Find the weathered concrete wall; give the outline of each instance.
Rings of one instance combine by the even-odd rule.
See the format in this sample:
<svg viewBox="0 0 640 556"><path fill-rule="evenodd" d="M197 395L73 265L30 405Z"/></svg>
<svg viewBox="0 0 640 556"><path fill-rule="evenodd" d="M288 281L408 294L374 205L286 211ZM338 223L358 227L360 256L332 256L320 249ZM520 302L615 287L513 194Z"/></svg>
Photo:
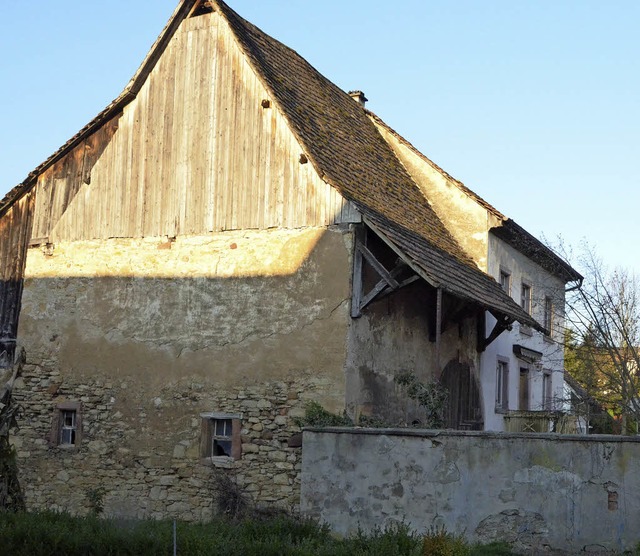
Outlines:
<svg viewBox="0 0 640 556"><path fill-rule="evenodd" d="M210 477L218 471L200 462L200 413L215 412L242 414L242 458L232 465L240 483L261 503L297 504L300 449L287 447L287 440L298 430L291 418L302 415L305 400L314 399L331 411L343 411L345 394L346 335L350 294L350 234L344 229L313 229L229 232L197 237L126 239L64 243L29 250L19 337L27 352L28 364L15 395L23 409L16 443L22 482L29 508L55 507L82 513L87 507L87 489L105 487L107 511L118 515L165 516L200 519L211 511ZM47 441L57 404L70 400L82 403L82 443L75 449L51 446Z"/></svg>
<svg viewBox="0 0 640 556"><path fill-rule="evenodd" d="M634 548L640 540L640 476L634 463L640 460L640 439L606 436L509 435L483 432L425 431L393 429L314 429L304 431L301 510L326 522L338 533L347 534L361 528L368 530L401 521L422 532L443 524L449 531L465 535L470 540L486 541L499 540L512 542L517 549L541 553L551 548L568 551L599 548L621 550Z"/></svg>

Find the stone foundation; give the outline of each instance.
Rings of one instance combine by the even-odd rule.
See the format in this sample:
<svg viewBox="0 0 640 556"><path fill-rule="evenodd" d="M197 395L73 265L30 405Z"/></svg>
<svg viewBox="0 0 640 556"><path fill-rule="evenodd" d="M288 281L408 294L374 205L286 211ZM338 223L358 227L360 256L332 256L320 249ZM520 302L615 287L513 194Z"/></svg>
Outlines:
<svg viewBox="0 0 640 556"><path fill-rule="evenodd" d="M98 380L83 384L62 383L59 371L46 371L39 365L27 364L14 397L22 407L19 435L12 440L17 450L20 478L29 510L50 509L84 515L91 507L91 493L103 489L105 513L113 516L139 518L177 518L187 520L205 520L211 517L214 497L212 482L216 473L231 473L241 490L262 506L296 509L299 504L301 448L288 447L289 441L299 430L292 418L304 415L304 404L329 386L321 380L306 377L214 392L200 383L169 383L159 391L142 396L127 382L106 382ZM241 458L214 464L200 455L201 413L210 411L242 414ZM59 402L69 400L81 401L82 437L78 447L53 446L49 439L54 412Z"/></svg>

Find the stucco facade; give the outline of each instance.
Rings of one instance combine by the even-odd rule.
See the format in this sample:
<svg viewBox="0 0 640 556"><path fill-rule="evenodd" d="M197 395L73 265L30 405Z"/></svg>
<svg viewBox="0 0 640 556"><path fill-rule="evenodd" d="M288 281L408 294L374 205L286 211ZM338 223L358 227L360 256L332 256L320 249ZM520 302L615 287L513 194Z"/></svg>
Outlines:
<svg viewBox="0 0 640 556"><path fill-rule="evenodd" d="M550 322L551 330L546 334L515 323L511 329L503 332L481 355L483 394L486 411L485 430L506 430L505 417L509 411L550 411L562 409L564 361L563 333L564 325L565 284L563 280L548 271L494 235L489 232L488 273L500 281L501 274L508 277L506 287L509 293L517 302L522 303L523 283L528 290L531 314L541 323ZM500 407L496 403L498 364L501 360L507 364L506 397ZM516 353L513 346L522 346L532 351L523 356ZM489 330L495 325L495 318L488 314L486 318L486 325ZM546 317L544 313L550 310L550 315Z"/></svg>
<svg viewBox="0 0 640 556"><path fill-rule="evenodd" d="M19 335L28 353L26 371L16 386L15 397L22 406L21 429L15 440L27 504L31 508L57 508L79 513L87 509L89 489L105 488L105 510L119 515L162 516L202 519L211 512L211 465L200 452L202 414L211 412L240 416L242 456L233 463L240 483L259 501L289 507L297 503L300 448L288 447L288 440L299 430L291 420L303 414L305 401L314 399L333 412L344 409L347 333L350 287L350 234L347 226L317 229L230 232L197 237L155 238L63 243L29 250ZM75 446L59 445L50 436L55 413L70 402L78 403L78 438Z"/></svg>
<svg viewBox="0 0 640 556"><path fill-rule="evenodd" d="M350 534L361 530L370 531L401 523L420 533L442 527L473 542L509 542L518 553L528 554L619 553L634 549L640 539L637 524L640 519L640 507L637 496L640 480L633 463L640 455L640 443L636 438L604 435L584 436L540 434L512 434L480 432L373 429L313 429L304 432L305 447L302 466L302 509L308 514L325 522L338 534Z"/></svg>

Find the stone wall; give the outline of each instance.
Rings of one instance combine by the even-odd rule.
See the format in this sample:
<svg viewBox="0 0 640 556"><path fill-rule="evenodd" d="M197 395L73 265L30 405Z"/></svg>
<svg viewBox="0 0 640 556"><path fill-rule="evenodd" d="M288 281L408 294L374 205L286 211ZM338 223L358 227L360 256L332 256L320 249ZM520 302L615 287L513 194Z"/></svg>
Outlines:
<svg viewBox="0 0 640 556"><path fill-rule="evenodd" d="M84 514L90 507L90 492L104 488L105 513L122 516L205 520L212 512L212 483L216 473L231 473L239 486L260 504L290 507L299 503L300 448L288 447L288 441L298 430L292 419L303 414L306 400L314 399L333 412L344 410L345 388L344 371L351 274L349 229L337 228L228 232L195 237L127 239L70 242L31 248L28 256L19 337L28 354L24 374L14 393L22 409L15 438L20 476L29 509L54 508ZM232 414L241 416L241 459L212 462L201 456L202 413ZM77 406L81 425L75 447L56 446L49 436L62 407Z"/></svg>
<svg viewBox="0 0 640 556"><path fill-rule="evenodd" d="M323 379L303 377L285 382L269 382L212 393L203 383L179 381L168 383L151 398L131 391L131 384L120 380L109 382L98 380L77 384L67 381L61 383L60 371L44 372L43 366L28 364L25 369L15 400L23 407L19 433L13 441L17 451L21 482L29 509L53 509L83 514L90 509L90 490L104 489L105 513L119 517L158 518L175 517L188 520L207 520L211 515L214 496L212 486L215 473L230 473L241 489L262 506L276 505L288 509L298 507L301 448L288 446L289 439L299 430L293 422L294 417L303 415L305 402L327 389L328 385ZM213 411L242 414L242 455L240 460L223 462L219 467L200 457L200 412ZM82 443L76 448L50 445L49 437L54 409L53 400L78 399L82 404Z"/></svg>
<svg viewBox="0 0 640 556"><path fill-rule="evenodd" d="M509 541L517 549L539 554L553 549L566 551L631 550L640 542L640 499L640 480L635 463L640 460L640 438L608 436L572 436L393 429L311 429L304 432L301 510L329 524L334 531L345 534L403 522L421 533L442 526L473 541Z"/></svg>

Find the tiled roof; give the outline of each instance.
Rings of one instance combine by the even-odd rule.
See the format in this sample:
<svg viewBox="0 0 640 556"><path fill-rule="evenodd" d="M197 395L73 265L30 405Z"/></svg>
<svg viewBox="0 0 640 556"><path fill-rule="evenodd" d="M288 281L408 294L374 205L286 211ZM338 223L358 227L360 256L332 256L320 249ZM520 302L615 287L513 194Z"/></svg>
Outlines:
<svg viewBox="0 0 640 556"><path fill-rule="evenodd" d="M356 207L420 267L431 283L453 294L499 312L521 322L540 328L538 324L511 299L493 279L478 269L447 230L404 167L368 117L366 111L346 93L323 76L293 50L267 35L237 14L220 0L213 3L228 21L245 53L266 87L273 95L318 173Z"/></svg>
<svg viewBox="0 0 640 556"><path fill-rule="evenodd" d="M333 186L390 240L409 257L431 284L526 324L542 328L508 296L495 281L478 269L447 230L408 173L368 117L366 111L348 95L324 77L294 51L266 34L242 18L220 0L212 0L210 4L225 17L253 67L278 104L313 165L325 181ZM133 99L179 25L195 4L195 0L184 0L176 9L172 17L140 67L121 95L85 127L0 201L0 215L34 186L38 175L112 117Z"/></svg>
<svg viewBox="0 0 640 556"><path fill-rule="evenodd" d="M367 114L380 126L384 128L403 144L435 170L492 214L500 221L500 225L491 229L492 233L533 260L548 271L568 281L578 281L584 278L563 259L551 249L520 226L514 221L503 214L492 205L451 175L421 152L417 148L374 113L367 110Z"/></svg>

